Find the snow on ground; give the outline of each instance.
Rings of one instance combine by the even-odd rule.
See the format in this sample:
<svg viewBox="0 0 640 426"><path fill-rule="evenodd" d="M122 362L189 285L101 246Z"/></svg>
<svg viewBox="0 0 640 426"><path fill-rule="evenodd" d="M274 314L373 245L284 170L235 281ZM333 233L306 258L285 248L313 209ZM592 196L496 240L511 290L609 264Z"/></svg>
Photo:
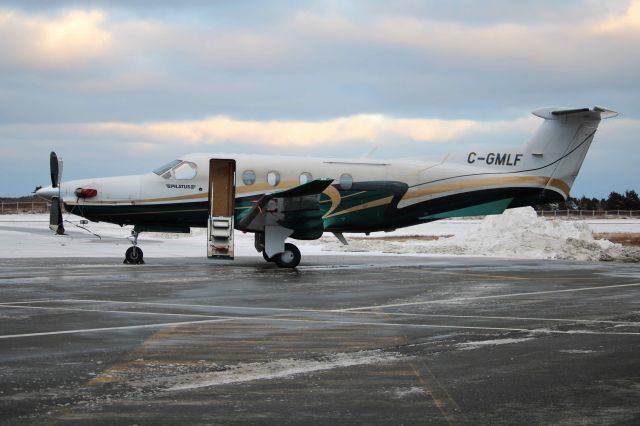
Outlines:
<svg viewBox="0 0 640 426"><path fill-rule="evenodd" d="M583 221L539 218L534 209L527 207L508 210L501 215L488 216L472 225L465 225L462 229L452 232L453 223L447 223L444 227L445 232L425 234L427 225L437 226L438 222L418 226L423 229L413 233L409 227L402 231L406 235L453 235L448 238L441 238L431 241L416 239L404 241L388 241L377 239L366 239L352 240L351 246L341 246L322 237L330 250L361 251L383 251L388 253L409 254L434 254L501 257L527 259L552 259L594 261L624 261L635 262L640 261L640 249L626 247L603 240L595 240L589 222ZM637 233L640 229L640 221L634 220ZM618 232L614 225L606 232ZM624 222L625 229L632 228L631 224ZM458 219L457 223L464 223Z"/></svg>
<svg viewBox="0 0 640 426"><path fill-rule="evenodd" d="M129 240L133 226L120 226L102 222L80 225L80 216L64 214L66 235L56 235L48 228L49 214L0 215L0 258L79 257L124 257L125 250L131 245ZM192 228L191 234L141 233L138 242L147 257L206 257L206 229ZM254 248L253 234L235 231L235 256L261 256ZM327 254L317 242L298 242L297 244L306 255Z"/></svg>
<svg viewBox="0 0 640 426"><path fill-rule="evenodd" d="M626 248L608 241L593 239L592 232L613 232L640 233L640 219L567 220L539 218L531 208L510 209L502 215L476 219L443 220L401 229L387 233L380 232L363 239L363 234L345 234L350 244L343 247L331 233L317 241L296 241L304 255L339 254L365 255L372 254L487 256L532 259L560 259L594 261L603 260L640 261L640 249ZM67 235L55 236L48 228L48 215L21 214L0 216L0 258L25 257L122 257L129 244L130 228L104 223L79 224L80 217L65 214ZM206 229L193 229L191 234L169 234L143 233L138 240L147 257L206 257ZM235 232L235 256L259 256L253 246L253 234ZM380 240L379 237L396 237L400 236L419 236L401 241ZM423 236L441 236L436 240L426 241Z"/></svg>
<svg viewBox="0 0 640 426"><path fill-rule="evenodd" d="M526 337L522 338L506 338L491 340L478 341L474 341L459 343L456 346L462 350L473 350L486 347L487 346L495 346L499 345L520 343L534 339L534 337Z"/></svg>
<svg viewBox="0 0 640 426"><path fill-rule="evenodd" d="M408 358L396 353L389 353L378 350L370 350L352 353L336 353L320 359L278 359L267 362L251 363L241 363L231 366L227 366L220 371L215 371L188 376L184 375L179 377L176 383L167 389L168 391L191 389L235 383L240 383L258 380L281 378L287 378L298 375L340 368L363 365L387 363Z"/></svg>

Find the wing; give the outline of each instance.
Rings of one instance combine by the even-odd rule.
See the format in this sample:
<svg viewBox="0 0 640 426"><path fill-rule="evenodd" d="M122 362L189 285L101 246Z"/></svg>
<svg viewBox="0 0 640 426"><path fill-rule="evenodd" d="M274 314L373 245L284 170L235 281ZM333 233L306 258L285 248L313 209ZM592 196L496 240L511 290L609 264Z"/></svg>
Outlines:
<svg viewBox="0 0 640 426"><path fill-rule="evenodd" d="M274 225L279 225L294 231L291 237L299 239L315 239L320 237L324 231L322 215L319 205L320 194L334 181L329 178L314 180L289 189L265 194L255 202L255 205L241 214L236 221L237 228L242 230L259 231L263 230L265 226Z"/></svg>

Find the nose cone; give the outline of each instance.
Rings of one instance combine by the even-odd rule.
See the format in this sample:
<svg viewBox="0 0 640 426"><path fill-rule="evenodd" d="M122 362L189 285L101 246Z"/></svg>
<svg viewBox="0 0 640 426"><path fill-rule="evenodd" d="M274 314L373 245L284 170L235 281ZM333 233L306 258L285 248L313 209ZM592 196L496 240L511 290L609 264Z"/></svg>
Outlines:
<svg viewBox="0 0 640 426"><path fill-rule="evenodd" d="M40 198L50 201L55 197L59 197L60 195L60 189L58 188L53 188L52 186L48 186L40 189L35 192L35 195Z"/></svg>

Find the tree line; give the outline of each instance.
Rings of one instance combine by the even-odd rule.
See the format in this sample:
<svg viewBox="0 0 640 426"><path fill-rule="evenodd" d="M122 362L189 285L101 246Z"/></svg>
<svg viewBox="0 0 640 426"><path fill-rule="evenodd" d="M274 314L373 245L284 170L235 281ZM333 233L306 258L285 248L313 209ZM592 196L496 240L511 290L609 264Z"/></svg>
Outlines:
<svg viewBox="0 0 640 426"><path fill-rule="evenodd" d="M606 210L640 210L640 198L635 190L628 190L623 193L612 191L607 198L589 198L584 195L580 198L569 197L565 202L545 204L536 207L541 210L597 210L601 211Z"/></svg>

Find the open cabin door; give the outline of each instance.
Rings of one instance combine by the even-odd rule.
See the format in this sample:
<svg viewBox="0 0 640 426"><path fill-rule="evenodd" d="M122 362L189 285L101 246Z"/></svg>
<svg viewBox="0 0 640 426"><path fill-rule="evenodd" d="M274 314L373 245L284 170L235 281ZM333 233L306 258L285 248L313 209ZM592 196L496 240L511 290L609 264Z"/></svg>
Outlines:
<svg viewBox="0 0 640 426"><path fill-rule="evenodd" d="M209 258L234 259L234 219L235 197L235 173L236 167L235 160L223 159L211 159L209 167L209 204L208 235L208 245L207 254Z"/></svg>

